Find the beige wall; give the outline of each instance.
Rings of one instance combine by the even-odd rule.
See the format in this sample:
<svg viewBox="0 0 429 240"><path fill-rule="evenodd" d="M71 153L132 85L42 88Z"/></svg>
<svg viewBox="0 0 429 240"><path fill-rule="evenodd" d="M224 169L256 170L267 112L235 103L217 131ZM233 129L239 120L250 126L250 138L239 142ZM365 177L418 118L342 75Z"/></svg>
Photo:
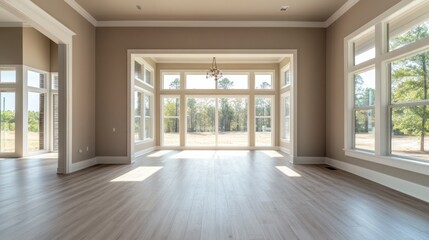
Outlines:
<svg viewBox="0 0 429 240"><path fill-rule="evenodd" d="M127 156L126 137L127 125L127 49L298 49L298 55L298 112L298 156L325 156L325 150L325 29L299 28L136 28L104 28L97 28L96 46L97 56L97 134L96 138L97 146L97 155L118 156ZM114 135L111 130L114 126L117 130Z"/></svg>
<svg viewBox="0 0 429 240"><path fill-rule="evenodd" d="M423 185L429 186L429 177L424 175L398 169L391 167L357 159L346 157L343 150L344 144L344 61L343 41L345 37L389 8L400 0L385 0L381 1L361 0L357 4L330 27L327 30L326 55L327 68L326 83L326 118L326 145L327 157L339 160L396 177Z"/></svg>
<svg viewBox="0 0 429 240"><path fill-rule="evenodd" d="M73 38L72 54L73 60L73 80L72 84L73 94L73 116L72 120L73 136L72 142L73 150L73 162L77 162L95 157L95 136L96 132L95 119L96 119L95 110L95 28L78 13L74 10L64 1L40 0L33 0L33 2L70 29L76 34ZM88 145L90 151L85 151ZM111 112L111 115L115 115L115 112ZM80 148L83 152L79 153Z"/></svg>
<svg viewBox="0 0 429 240"><path fill-rule="evenodd" d="M52 41L50 41L50 68L51 72L58 72L58 44Z"/></svg>
<svg viewBox="0 0 429 240"><path fill-rule="evenodd" d="M9 65L22 65L23 61L23 51L22 47L23 37L23 29L20 27L6 28L0 28L0 64Z"/></svg>
<svg viewBox="0 0 429 240"><path fill-rule="evenodd" d="M45 36L35 29L30 27L24 27L23 30L23 64L27 66L48 72L50 72L50 40Z"/></svg>

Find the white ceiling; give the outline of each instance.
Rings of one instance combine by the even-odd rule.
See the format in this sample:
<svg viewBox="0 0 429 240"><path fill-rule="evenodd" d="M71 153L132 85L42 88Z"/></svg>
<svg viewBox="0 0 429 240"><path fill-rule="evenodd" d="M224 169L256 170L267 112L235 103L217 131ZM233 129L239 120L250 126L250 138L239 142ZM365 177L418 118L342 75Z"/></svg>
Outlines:
<svg viewBox="0 0 429 240"><path fill-rule="evenodd" d="M94 17L98 21L114 21L137 20L164 21L270 21L325 21L341 7L347 0L259 0L151 0L86 0L76 0L76 2ZM280 11L281 6L289 6L289 8L285 13ZM137 5L141 6L141 10L137 9Z"/></svg>

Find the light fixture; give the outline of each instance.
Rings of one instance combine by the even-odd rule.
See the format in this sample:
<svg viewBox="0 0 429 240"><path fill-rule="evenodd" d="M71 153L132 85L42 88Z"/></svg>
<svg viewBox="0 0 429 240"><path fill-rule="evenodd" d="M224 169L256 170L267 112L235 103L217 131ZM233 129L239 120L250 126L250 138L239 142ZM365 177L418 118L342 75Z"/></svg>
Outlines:
<svg viewBox="0 0 429 240"><path fill-rule="evenodd" d="M218 69L215 56L214 58L213 56L213 60L211 68L210 68L208 73L207 71L207 75L206 77L207 79L213 77L215 81L216 81L222 78L223 76L220 69Z"/></svg>

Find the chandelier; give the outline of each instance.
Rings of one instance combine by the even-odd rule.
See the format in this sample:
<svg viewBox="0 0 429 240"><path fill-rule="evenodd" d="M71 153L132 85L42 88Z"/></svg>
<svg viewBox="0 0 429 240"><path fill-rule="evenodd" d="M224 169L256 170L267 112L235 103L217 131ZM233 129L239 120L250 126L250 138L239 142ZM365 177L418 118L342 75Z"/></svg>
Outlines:
<svg viewBox="0 0 429 240"><path fill-rule="evenodd" d="M206 78L214 78L215 82L216 81L222 78L223 76L220 69L218 69L215 56L214 58L213 56L213 60L211 68L210 68L208 73L207 71L207 75Z"/></svg>

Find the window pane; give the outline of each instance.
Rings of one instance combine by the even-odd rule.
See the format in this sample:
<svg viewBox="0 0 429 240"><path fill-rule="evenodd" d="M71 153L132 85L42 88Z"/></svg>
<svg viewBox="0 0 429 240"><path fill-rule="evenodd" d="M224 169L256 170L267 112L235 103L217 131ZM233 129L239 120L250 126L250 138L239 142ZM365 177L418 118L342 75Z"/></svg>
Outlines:
<svg viewBox="0 0 429 240"><path fill-rule="evenodd" d="M58 74L52 74L51 85L51 89L56 90L58 90L59 82Z"/></svg>
<svg viewBox="0 0 429 240"><path fill-rule="evenodd" d="M373 28L372 30L366 33L357 39L353 42L354 52L354 65L357 65L361 63L372 59L375 58L375 32Z"/></svg>
<svg viewBox="0 0 429 240"><path fill-rule="evenodd" d="M27 85L30 87L40 88L44 88L45 75L34 71L29 70L28 72L27 70Z"/></svg>
<svg viewBox="0 0 429 240"><path fill-rule="evenodd" d="M0 92L0 101L1 117L0 122L1 120L0 145L0 152L15 152L15 92Z"/></svg>
<svg viewBox="0 0 429 240"><path fill-rule="evenodd" d="M178 118L165 118L164 121L163 146L178 146L180 145L179 120Z"/></svg>
<svg viewBox="0 0 429 240"><path fill-rule="evenodd" d="M148 84L152 86L153 84L152 76L152 72L146 69L145 70L145 82Z"/></svg>
<svg viewBox="0 0 429 240"><path fill-rule="evenodd" d="M177 116L178 118L180 115L180 99L178 98L163 98L163 112L164 116L169 117Z"/></svg>
<svg viewBox="0 0 429 240"><path fill-rule="evenodd" d="M45 94L37 93L33 92L29 92L28 95L28 150L29 152L41 150L45 149L44 142L45 144L45 120Z"/></svg>
<svg viewBox="0 0 429 240"><path fill-rule="evenodd" d="M373 106L375 101L375 70L374 68L367 71L357 74L354 75L354 82L355 102L355 106Z"/></svg>
<svg viewBox="0 0 429 240"><path fill-rule="evenodd" d="M271 116L271 105L272 100L271 98L263 97L257 97L256 99L255 97L256 110L255 114L257 115L255 116Z"/></svg>
<svg viewBox="0 0 429 240"><path fill-rule="evenodd" d="M218 145L225 146L248 146L247 116L247 98L218 98Z"/></svg>
<svg viewBox="0 0 429 240"><path fill-rule="evenodd" d="M355 113L355 148L358 149L373 151L375 150L375 113L373 109L368 110L356 110Z"/></svg>
<svg viewBox="0 0 429 240"><path fill-rule="evenodd" d="M429 106L416 106L414 107L400 107L392 109L392 131L391 148L392 154L413 158L417 158L427 160L429 160L429 138L427 135L429 128L428 114Z"/></svg>
<svg viewBox="0 0 429 240"><path fill-rule="evenodd" d="M142 93L135 91L134 94L134 116L135 114L134 123L134 138L136 141L141 140L143 140L143 127L141 119L142 119L142 104L141 106L142 98Z"/></svg>
<svg viewBox="0 0 429 240"><path fill-rule="evenodd" d="M289 69L285 71L284 72L282 78L283 78L282 85L282 86L286 86L290 84L291 83L290 78L291 80L291 73Z"/></svg>
<svg viewBox="0 0 429 240"><path fill-rule="evenodd" d="M52 119L53 123L53 134L52 132L53 140L53 151L56 152L58 151L59 137L59 96L58 94L54 94L52 95L53 107Z"/></svg>
<svg viewBox="0 0 429 240"><path fill-rule="evenodd" d="M186 88L189 89L215 89L216 85L216 82L211 78L206 79L206 75L194 75L188 74L190 75L186 75Z"/></svg>
<svg viewBox="0 0 429 240"><path fill-rule="evenodd" d="M255 145L258 146L272 146L272 133L271 122L271 118L256 118L255 125L256 125L255 140Z"/></svg>
<svg viewBox="0 0 429 240"><path fill-rule="evenodd" d="M151 116L152 115L151 112L151 96L145 95L144 97L144 101L145 117Z"/></svg>
<svg viewBox="0 0 429 240"><path fill-rule="evenodd" d="M180 74L163 74L163 89L180 89Z"/></svg>
<svg viewBox="0 0 429 240"><path fill-rule="evenodd" d="M282 131L283 129L281 138L288 141L290 140L290 97L288 96L284 97L282 102L283 104L282 111L282 127L283 125Z"/></svg>
<svg viewBox="0 0 429 240"><path fill-rule="evenodd" d="M429 51L428 51L409 57L391 63L391 101L394 103L418 101L425 100L429 99L428 94L429 62Z"/></svg>
<svg viewBox="0 0 429 240"><path fill-rule="evenodd" d="M186 146L213 146L216 144L215 129L215 105L216 101L215 98L189 98L187 101L187 125Z"/></svg>
<svg viewBox="0 0 429 240"><path fill-rule="evenodd" d="M15 83L16 81L16 72L15 70L7 69L0 69L0 82L3 83Z"/></svg>
<svg viewBox="0 0 429 240"><path fill-rule="evenodd" d="M233 74L227 75L229 74L224 74L222 78L216 82L218 82L218 89L248 89L248 75L231 75Z"/></svg>
<svg viewBox="0 0 429 240"><path fill-rule="evenodd" d="M273 81L272 82L273 75L271 74L255 74L255 89L272 89L272 85Z"/></svg>
<svg viewBox="0 0 429 240"><path fill-rule="evenodd" d="M393 20L388 24L389 32L389 50L391 51L402 47L415 42L421 39L425 38L429 36L429 17L428 15L429 3L424 3L401 15Z"/></svg>
<svg viewBox="0 0 429 240"><path fill-rule="evenodd" d="M153 138L152 129L152 118L150 117L145 117L145 126L144 139L149 139Z"/></svg>
<svg viewBox="0 0 429 240"><path fill-rule="evenodd" d="M136 61L134 62L135 78L137 80L143 81L144 77L143 76L143 65Z"/></svg>

